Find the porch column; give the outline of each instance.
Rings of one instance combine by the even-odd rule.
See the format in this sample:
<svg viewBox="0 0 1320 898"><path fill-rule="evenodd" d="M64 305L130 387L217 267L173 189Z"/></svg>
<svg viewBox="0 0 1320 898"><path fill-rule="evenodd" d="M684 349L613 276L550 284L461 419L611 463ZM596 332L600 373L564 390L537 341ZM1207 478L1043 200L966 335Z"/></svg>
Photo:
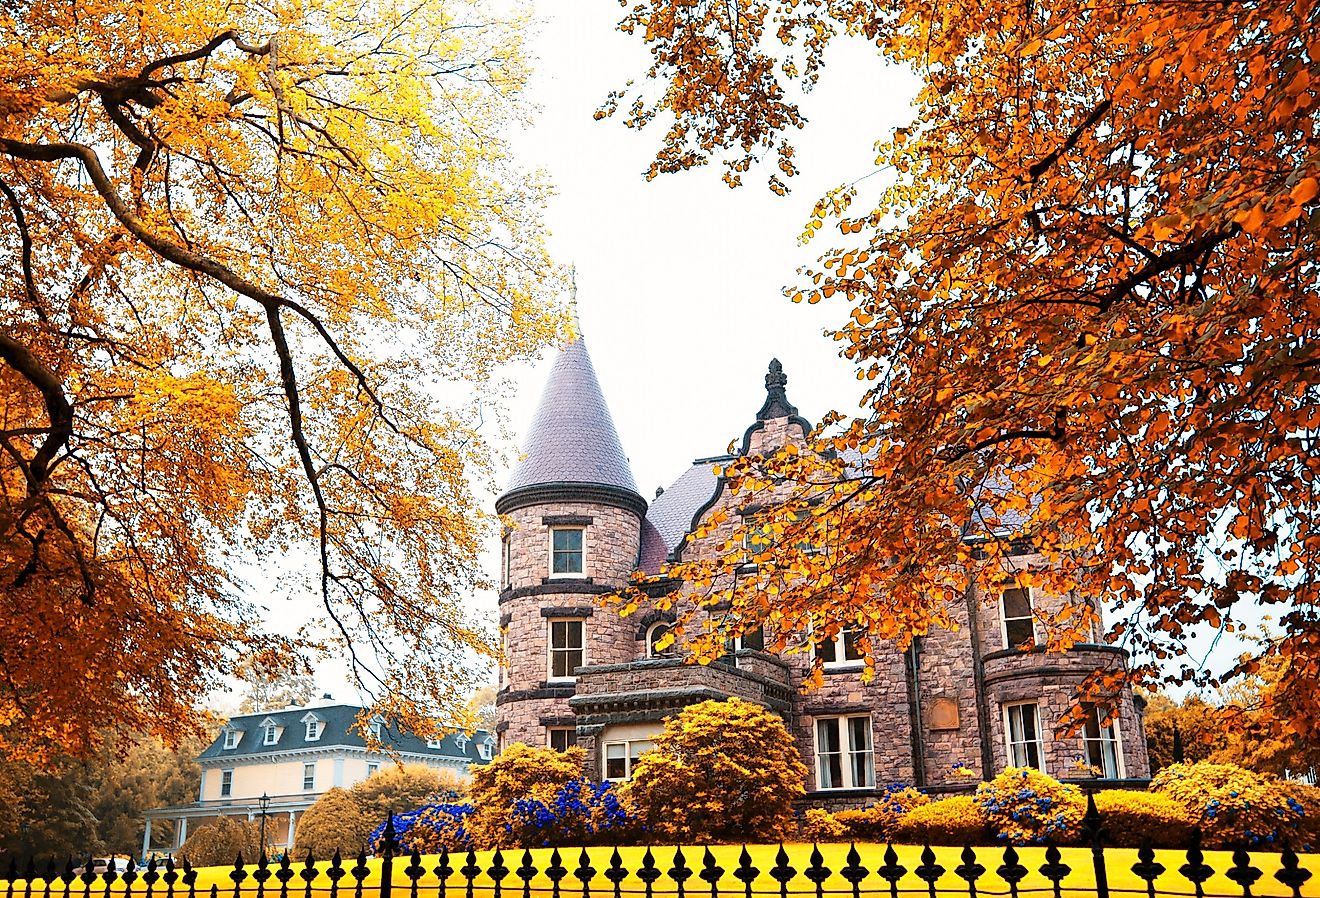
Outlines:
<svg viewBox="0 0 1320 898"><path fill-rule="evenodd" d="M188 822L188 817L179 818L176 836L176 848L181 848L186 840L187 836Z"/></svg>
<svg viewBox="0 0 1320 898"><path fill-rule="evenodd" d="M143 839L141 856L143 859L147 858L150 848L150 841L152 829L152 817L147 817L145 821L145 826Z"/></svg>
<svg viewBox="0 0 1320 898"><path fill-rule="evenodd" d="M290 850L294 847L295 839L296 811L289 811L287 843L286 848Z"/></svg>

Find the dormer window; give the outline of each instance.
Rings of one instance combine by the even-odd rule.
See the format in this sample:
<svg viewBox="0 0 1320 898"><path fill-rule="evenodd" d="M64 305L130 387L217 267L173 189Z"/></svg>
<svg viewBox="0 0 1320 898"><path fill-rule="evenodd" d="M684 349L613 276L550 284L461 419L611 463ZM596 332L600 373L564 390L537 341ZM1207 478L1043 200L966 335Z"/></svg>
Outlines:
<svg viewBox="0 0 1320 898"><path fill-rule="evenodd" d="M237 747L242 737L242 731L234 729L226 729L224 733L223 750L231 750Z"/></svg>
<svg viewBox="0 0 1320 898"><path fill-rule="evenodd" d="M550 577L581 577L585 572L584 558L584 527L554 527L550 529L551 543L551 556Z"/></svg>
<svg viewBox="0 0 1320 898"><path fill-rule="evenodd" d="M670 634L672 628L670 624L665 622L657 622L649 627L646 635L647 657L652 658L670 658L675 655L676 647L674 641L670 641L662 648L657 646L657 642Z"/></svg>
<svg viewBox="0 0 1320 898"><path fill-rule="evenodd" d="M488 761L492 759L493 739L487 738L478 743L477 748L479 757L483 760Z"/></svg>
<svg viewBox="0 0 1320 898"><path fill-rule="evenodd" d="M305 741L312 742L319 741L325 726L324 722L314 714L310 713L300 719L306 726L305 737Z"/></svg>
<svg viewBox="0 0 1320 898"><path fill-rule="evenodd" d="M379 721L373 721L368 725L367 732L368 738L376 741L380 741L382 737L382 723Z"/></svg>
<svg viewBox="0 0 1320 898"><path fill-rule="evenodd" d="M278 744L283 729L275 719L268 717L260 723L260 730L262 734L262 746L272 746Z"/></svg>
<svg viewBox="0 0 1320 898"><path fill-rule="evenodd" d="M433 737L427 739L426 744L428 749L441 749L443 746L443 737Z"/></svg>

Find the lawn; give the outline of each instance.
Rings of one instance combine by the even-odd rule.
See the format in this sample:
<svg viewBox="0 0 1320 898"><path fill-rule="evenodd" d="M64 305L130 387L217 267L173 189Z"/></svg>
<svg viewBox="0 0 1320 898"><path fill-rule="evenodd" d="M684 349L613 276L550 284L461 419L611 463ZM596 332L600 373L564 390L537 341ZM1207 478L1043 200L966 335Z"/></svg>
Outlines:
<svg viewBox="0 0 1320 898"><path fill-rule="evenodd" d="M1130 870L1138 860L1136 849L1109 849L1105 852L1110 890L1115 895L1146 895L1146 883ZM1089 849L1063 848L1061 861L1071 867L1060 894L1066 898L1094 894L1094 873ZM1167 869L1155 882L1157 895L1195 895L1194 886L1176 871L1187 861L1182 851L1158 851L1156 859ZM1285 898L1293 893L1273 877L1280 866L1278 854L1259 852L1252 855L1252 863L1264 872L1251 889L1252 896ZM1222 874L1232 866L1231 852L1205 851L1205 862L1217 872L1204 885L1205 896L1243 896L1242 888ZM975 883L981 895L1010 895L1010 887L995 872L1002 862L1002 848L977 849L977 861L988 869ZM1054 888L1037 870L1044 862L1044 848L1019 848L1020 863L1031 872L1018 884L1019 893L1049 895ZM968 894L966 882L952 871L961 864L960 848L934 848L938 862L946 871L936 883L936 895ZM780 895L780 884L769 875L779 846L749 846L748 850L761 875L752 883L754 894ZM851 894L852 886L837 872L846 865L848 845L821 845L824 865L834 872L822 885L825 894ZM743 883L733 876L742 847L726 845L712 848L716 861L726 871L719 883L719 894L736 898L744 893ZM803 873L810 864L811 845L791 844L785 847L797 875L788 883L787 895L811 895L817 888ZM860 844L861 864L873 873L860 883L862 894L889 894L889 884L873 872L883 864L884 845ZM899 894L928 894L927 885L912 872L921 863L919 846L895 846L901 863L908 871L899 882ZM623 867L630 873L620 884L621 895L646 895L646 886L634 873L642 867L645 848L619 848ZM595 873L590 892L599 898L613 893L613 884L604 877L614 848L587 849ZM213 884L221 896L233 895L232 867L200 869L195 891L204 895ZM653 848L654 864L662 874L651 889L655 897L678 894L667 874L675 859L673 847ZM691 895L709 895L709 886L699 878L705 849L688 845L684 850L685 865L693 871L684 891ZM511 870L502 883L502 894L515 898L524 890L516 871L522 863L522 849L504 851L503 864ZM571 873L579 864L580 849L561 849L561 862L570 872L560 883L564 895L581 895L581 884ZM418 898L435 898L439 893L439 880L432 871L438 859L432 855L421 860L426 872L418 881ZM467 882L459 870L466 862L466 853L450 855L455 872L445 880L449 898L465 898ZM1314 874L1301 890L1302 896L1320 896L1320 854L1301 855L1301 866ZM394 861L393 898L410 898L409 880L402 870L410 862L405 858ZM380 860L368 861L371 872L363 885L364 898L378 896ZM539 898L552 895L552 881L542 873L529 881L530 894ZM320 874L312 882L311 895L321 898L330 891L324 863L316 864ZM473 896L490 896L495 883L484 873L473 881ZM542 871L551 864L551 849L532 850L532 865ZM307 894L300 861L289 884L290 894ZM484 871L492 865L493 852L478 852L475 858ZM339 893L351 897L355 880L348 876L340 880ZM241 895L255 895L255 884L250 877L242 883ZM266 887L267 894L278 894L279 884L272 876ZM133 891L142 895L140 882ZM117 882L111 891L122 891Z"/></svg>

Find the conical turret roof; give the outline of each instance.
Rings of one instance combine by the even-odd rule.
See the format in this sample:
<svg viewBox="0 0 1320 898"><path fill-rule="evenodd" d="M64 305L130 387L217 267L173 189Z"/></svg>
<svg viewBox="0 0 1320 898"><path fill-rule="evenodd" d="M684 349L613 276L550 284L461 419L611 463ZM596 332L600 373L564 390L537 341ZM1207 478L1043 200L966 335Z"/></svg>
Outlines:
<svg viewBox="0 0 1320 898"><path fill-rule="evenodd" d="M616 494L616 504L645 509L646 503L640 496L583 339L579 337L566 345L554 363L523 447L526 455L513 472L506 491L495 506L500 513L549 497L537 495L552 487L558 500L568 498L575 486L583 487L583 498L601 498L601 494Z"/></svg>

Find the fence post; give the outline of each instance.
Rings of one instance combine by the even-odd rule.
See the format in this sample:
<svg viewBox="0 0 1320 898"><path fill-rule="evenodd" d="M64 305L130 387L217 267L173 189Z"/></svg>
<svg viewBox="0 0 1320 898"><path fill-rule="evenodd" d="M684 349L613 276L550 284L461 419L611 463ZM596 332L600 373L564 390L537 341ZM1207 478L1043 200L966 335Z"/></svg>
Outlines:
<svg viewBox="0 0 1320 898"><path fill-rule="evenodd" d="M1087 809L1082 822L1082 831L1086 839L1090 842L1095 876L1095 882L1097 898L1109 898L1109 890L1104 852L1104 839L1108 834L1095 804L1094 791L1087 789Z"/></svg>
<svg viewBox="0 0 1320 898"><path fill-rule="evenodd" d="M380 893L380 898L391 898L392 882L392 866L396 834L393 822L394 815L391 808L382 836L380 845L382 857Z"/></svg>

